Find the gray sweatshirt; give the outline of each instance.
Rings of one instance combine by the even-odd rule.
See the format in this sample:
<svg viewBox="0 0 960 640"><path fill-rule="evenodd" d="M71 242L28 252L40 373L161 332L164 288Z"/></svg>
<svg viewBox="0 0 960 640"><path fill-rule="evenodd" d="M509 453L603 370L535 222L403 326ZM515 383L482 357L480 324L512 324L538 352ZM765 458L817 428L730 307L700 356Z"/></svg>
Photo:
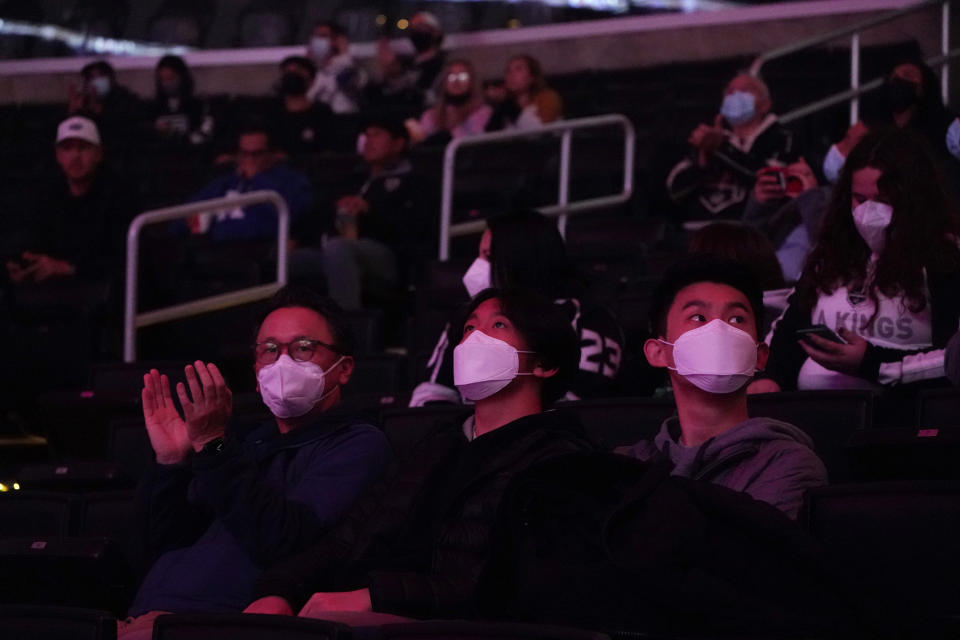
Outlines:
<svg viewBox="0 0 960 640"><path fill-rule="evenodd" d="M807 489L826 485L828 481L826 468L812 449L812 439L801 430L787 423L767 418L752 418L697 446L689 447L680 443L680 424L675 416L665 421L653 441L645 440L628 447L622 447L616 452L643 460L664 456L674 463L673 475L709 482L751 495L755 499L772 504L794 520L797 516Z"/></svg>

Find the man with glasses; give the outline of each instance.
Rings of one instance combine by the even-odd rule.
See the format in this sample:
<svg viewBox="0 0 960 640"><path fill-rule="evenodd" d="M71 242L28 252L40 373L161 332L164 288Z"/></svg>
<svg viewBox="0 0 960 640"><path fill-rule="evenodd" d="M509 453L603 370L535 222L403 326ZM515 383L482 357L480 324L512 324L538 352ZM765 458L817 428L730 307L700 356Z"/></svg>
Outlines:
<svg viewBox="0 0 960 640"><path fill-rule="evenodd" d="M313 193L309 180L301 173L280 161L281 157L266 126L256 123L251 123L240 129L237 138L235 157L236 170L215 179L192 197L190 201L199 201L261 190L277 191L288 205L292 224L313 207ZM237 241L275 240L277 231L275 207L269 203L200 214L192 218L189 225L193 234L207 234L212 242Z"/></svg>
<svg viewBox="0 0 960 640"><path fill-rule="evenodd" d="M342 389L353 373L352 341L337 306L304 288L287 287L275 294L259 327L253 351L257 387L274 419L241 438L228 427L233 397L216 365L199 361L185 367L186 383L179 382L174 390L183 410L182 418L175 406L168 378L153 370L145 375L142 396L145 424L157 460L140 490L144 543L153 563L131 607L129 620L120 623L120 637L149 637L153 619L161 613L240 611L253 597L253 588L262 568L311 545L342 516L369 483L381 476L391 454L383 432L338 407Z"/></svg>

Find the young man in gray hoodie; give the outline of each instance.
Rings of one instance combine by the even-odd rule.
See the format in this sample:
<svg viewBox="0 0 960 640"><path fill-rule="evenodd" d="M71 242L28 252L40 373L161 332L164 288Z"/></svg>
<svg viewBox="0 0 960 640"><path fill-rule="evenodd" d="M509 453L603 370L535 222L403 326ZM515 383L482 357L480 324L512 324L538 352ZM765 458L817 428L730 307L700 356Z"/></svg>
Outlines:
<svg viewBox="0 0 960 640"><path fill-rule="evenodd" d="M789 424L766 418L748 416L746 386L756 371L765 367L769 347L757 338L758 317L762 310L762 291L748 267L714 257L693 255L668 270L650 302L652 338L644 343L644 353L651 365L668 369L674 392L678 415L667 420L653 441L643 441L619 451L643 460L666 457L674 463L673 475L702 480L748 494L783 511L789 518L796 518L806 490L827 484L827 470L812 449L812 441L803 431Z"/></svg>

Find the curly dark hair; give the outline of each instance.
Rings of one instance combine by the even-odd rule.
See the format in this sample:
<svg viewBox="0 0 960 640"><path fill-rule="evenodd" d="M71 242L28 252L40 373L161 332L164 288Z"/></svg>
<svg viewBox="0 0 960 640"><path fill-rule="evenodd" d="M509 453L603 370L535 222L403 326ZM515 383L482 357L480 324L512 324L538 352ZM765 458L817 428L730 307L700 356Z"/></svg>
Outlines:
<svg viewBox="0 0 960 640"><path fill-rule="evenodd" d="M820 292L828 295L841 286L860 287L864 285L871 251L858 233L852 218L852 188L853 174L866 166L882 171L878 183L879 198L893 207L892 221L886 231L886 240L867 294L877 304L877 291L888 297L903 296L910 310L917 313L926 307L924 271L945 272L960 269L960 254L957 243L960 238L960 219L939 168L925 140L914 132L892 128L882 128L867 134L851 152L835 187L823 221L817 244L808 257L797 288L803 306L813 307Z"/></svg>

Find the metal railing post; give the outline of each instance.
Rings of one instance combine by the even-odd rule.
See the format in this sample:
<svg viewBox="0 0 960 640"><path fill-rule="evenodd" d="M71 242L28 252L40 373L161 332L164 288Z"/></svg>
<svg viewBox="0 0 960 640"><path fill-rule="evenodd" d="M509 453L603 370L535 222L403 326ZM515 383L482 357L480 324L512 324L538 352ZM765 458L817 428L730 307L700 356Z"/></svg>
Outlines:
<svg viewBox="0 0 960 640"><path fill-rule="evenodd" d="M571 147L571 141L572 131L568 129L563 132L561 140L559 176L558 195L558 205L563 212L558 216L558 228L561 235L565 240L566 236L567 216L566 210L569 200L570 161Z"/></svg>
<svg viewBox="0 0 960 640"><path fill-rule="evenodd" d="M942 5L941 22L941 55L945 57L950 53L950 0L945 0ZM949 65L946 57L941 67L941 83L942 99L945 105L949 99Z"/></svg>
<svg viewBox="0 0 960 640"><path fill-rule="evenodd" d="M851 36L851 49L850 80L851 90L855 91L859 89L860 81L860 34L856 33ZM850 124L852 125L859 121L859 97L855 96L850 100Z"/></svg>
<svg viewBox="0 0 960 640"><path fill-rule="evenodd" d="M286 283L289 228L289 212L286 202L276 191L263 190L144 212L135 217L128 228L126 250L126 279L125 286L123 356L125 362L134 362L136 358L136 332L139 327L148 326L258 300L269 296L278 288ZM278 221L276 281L272 284L256 286L147 312L137 314L139 250L139 238L141 230L146 225L188 218L198 213L242 207L269 202L276 208Z"/></svg>
<svg viewBox="0 0 960 640"><path fill-rule="evenodd" d="M450 243L450 231L452 216L454 169L455 156L459 146L458 141L454 140L447 144L444 154L444 159L442 173L442 186L440 219L439 258L441 262L449 259Z"/></svg>
<svg viewBox="0 0 960 640"><path fill-rule="evenodd" d="M533 130L492 132L454 140L447 145L444 156L440 219L439 258L443 262L450 258L450 238L482 232L486 225L485 220L474 220L452 224L452 218L456 152L460 147L489 145L504 141L522 140L558 133L562 135L557 204L538 207L543 215L560 217L558 227L563 235L566 227L566 218L572 215L591 210L623 204L629 200L633 192L633 175L636 132L631 121L621 114L607 114L551 123ZM569 194L570 174L570 163L572 155L572 132L577 130L616 126L624 130L624 169L622 190L618 193L571 202Z"/></svg>

